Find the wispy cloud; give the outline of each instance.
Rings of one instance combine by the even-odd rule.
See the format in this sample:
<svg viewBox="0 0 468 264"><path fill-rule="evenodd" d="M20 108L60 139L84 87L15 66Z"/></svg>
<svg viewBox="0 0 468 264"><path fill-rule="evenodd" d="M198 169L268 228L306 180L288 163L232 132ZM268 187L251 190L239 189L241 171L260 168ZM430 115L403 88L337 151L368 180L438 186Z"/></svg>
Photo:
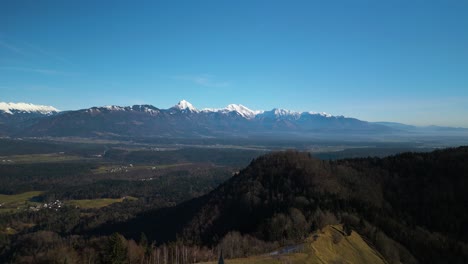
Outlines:
<svg viewBox="0 0 468 264"><path fill-rule="evenodd" d="M206 87L210 87L221 88L227 87L231 84L229 82L216 80L215 76L207 74L203 74L199 75L181 75L175 76L172 78L176 79L189 81L195 84Z"/></svg>
<svg viewBox="0 0 468 264"><path fill-rule="evenodd" d="M60 71L52 69L32 68L19 67L15 67L3 66L5 67L0 67L0 70L19 71L25 72L36 73L46 75L55 75L72 76L77 74L75 73Z"/></svg>
<svg viewBox="0 0 468 264"><path fill-rule="evenodd" d="M23 55L25 55L25 52L21 49L16 46L13 45L8 43L3 40L0 40L0 46L16 53Z"/></svg>
<svg viewBox="0 0 468 264"><path fill-rule="evenodd" d="M3 35L0 35L0 51L5 50L17 56L4 56L7 58L2 58L1 61L0 71L13 71L36 74L51 76L75 76L80 74L73 72L53 69L47 66L39 66L35 63L40 60L42 65L45 65L42 63L52 63L55 65L60 65L65 63L69 65L73 64L72 62L52 52L37 46L23 41L15 41ZM61 63L56 64L57 61ZM64 67L60 67L62 70Z"/></svg>
<svg viewBox="0 0 468 264"><path fill-rule="evenodd" d="M66 88L60 87L53 87L45 85L29 84L24 85L4 86L0 86L0 94L4 91L13 91L32 92L58 92L66 90Z"/></svg>
<svg viewBox="0 0 468 264"><path fill-rule="evenodd" d="M57 60L63 62L70 64L72 63L69 60L54 53L46 50L42 48L32 44L28 43L23 43L26 45L36 52L51 59Z"/></svg>
<svg viewBox="0 0 468 264"><path fill-rule="evenodd" d="M6 41L5 38L0 35L0 47L21 55L28 57L41 57L48 60L54 60L67 63L68 64L72 64L72 62L64 57L60 56L55 53L33 44L27 42L21 41L16 41L16 43L12 44L12 40Z"/></svg>

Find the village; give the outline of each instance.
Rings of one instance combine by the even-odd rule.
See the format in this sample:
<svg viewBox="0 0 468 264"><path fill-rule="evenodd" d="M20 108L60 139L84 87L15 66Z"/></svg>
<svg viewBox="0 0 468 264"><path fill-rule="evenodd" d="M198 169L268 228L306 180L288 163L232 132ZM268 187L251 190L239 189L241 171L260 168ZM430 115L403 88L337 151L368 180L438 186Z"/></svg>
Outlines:
<svg viewBox="0 0 468 264"><path fill-rule="evenodd" d="M36 212L43 209L55 209L55 211L58 211L58 209L62 208L64 204L63 203L63 202L59 200L57 200L47 203L39 204L35 206L30 206L28 210Z"/></svg>
<svg viewBox="0 0 468 264"><path fill-rule="evenodd" d="M133 168L133 164L129 164L128 166L122 166L111 168L106 170L106 172L110 173L127 172L128 172L130 168Z"/></svg>

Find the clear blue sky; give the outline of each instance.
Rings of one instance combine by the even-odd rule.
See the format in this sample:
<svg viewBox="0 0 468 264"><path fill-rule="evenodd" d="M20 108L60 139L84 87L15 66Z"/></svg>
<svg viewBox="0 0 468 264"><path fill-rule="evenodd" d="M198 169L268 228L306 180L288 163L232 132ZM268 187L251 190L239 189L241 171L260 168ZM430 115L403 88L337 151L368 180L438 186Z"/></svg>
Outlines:
<svg viewBox="0 0 468 264"><path fill-rule="evenodd" d="M370 121L394 121L421 125L432 124L468 127L468 1L369 0L317 1L104 1L38 1L0 0L0 101L23 102L52 105L62 110L84 108L99 105L152 104L161 108L170 107L183 98L191 102L198 108L211 107L223 107L230 103L239 103L254 109L268 110L277 107L301 111L324 111L332 114L351 116Z"/></svg>

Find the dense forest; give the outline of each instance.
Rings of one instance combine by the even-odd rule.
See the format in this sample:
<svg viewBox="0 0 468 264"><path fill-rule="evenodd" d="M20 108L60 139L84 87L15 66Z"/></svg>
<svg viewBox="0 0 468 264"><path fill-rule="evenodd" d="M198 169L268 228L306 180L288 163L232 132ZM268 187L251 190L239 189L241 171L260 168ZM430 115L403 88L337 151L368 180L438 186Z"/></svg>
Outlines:
<svg viewBox="0 0 468 264"><path fill-rule="evenodd" d="M468 202L467 188L468 180L468 147L425 153L407 153L386 158L366 158L325 161L314 158L309 154L292 151L269 154L256 159L246 168L206 196L185 202L175 207L144 213L124 224L102 226L98 231L104 234L119 231L129 237L135 237L144 230L151 239L161 243L181 239L191 245L201 245L216 246L229 233L235 231L269 243L276 242L283 245L299 241L313 231L326 225L340 222L368 238L391 263L464 263L468 261L467 230L463 223L468 223L468 215L465 209Z"/></svg>
<svg viewBox="0 0 468 264"><path fill-rule="evenodd" d="M18 209L0 211L0 263L191 263L216 259L220 251L227 252L230 258L262 254L283 246L300 244L313 232L329 225L342 224L346 233L357 232L390 263L468 263L468 215L466 208L468 199L468 146L421 153L409 152L382 158L372 157L335 160L326 155L324 159L316 158L308 152L288 151L274 152L255 158L263 151L239 149L220 150L188 148L159 151L121 146L86 146L77 148L71 144L68 151L83 158L78 160L51 161L31 162L5 162L0 167L1 194L14 196L29 191L41 191L18 205ZM104 206L85 207L84 202L118 201ZM44 146L55 151L64 150L53 144ZM32 147L19 141L19 147ZM103 153L102 157L94 157L96 152ZM45 209L35 209L43 205Z"/></svg>

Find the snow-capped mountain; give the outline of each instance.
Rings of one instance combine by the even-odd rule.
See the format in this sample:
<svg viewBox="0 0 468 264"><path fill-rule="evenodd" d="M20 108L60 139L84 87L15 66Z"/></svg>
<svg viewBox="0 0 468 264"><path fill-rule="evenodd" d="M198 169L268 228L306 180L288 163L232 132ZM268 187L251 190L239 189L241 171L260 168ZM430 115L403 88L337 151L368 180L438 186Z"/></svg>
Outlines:
<svg viewBox="0 0 468 264"><path fill-rule="evenodd" d="M199 110L192 104L186 100L182 100L169 109L159 109L150 105L121 106L111 105L100 107L95 107L87 109L88 112L93 112L106 110L109 111L130 111L145 112L155 114L162 112L177 113L192 113L205 114L210 113L225 114L229 114L251 120L257 118L265 118L265 117L281 119L288 119L297 120L304 114L321 116L324 117L333 117L332 115L322 112L323 113L309 112L300 112L277 108L275 108L269 111L259 110L253 110L241 104L230 104L223 108L206 108Z"/></svg>
<svg viewBox="0 0 468 264"><path fill-rule="evenodd" d="M126 107L124 107L113 105L108 105L101 108L104 108L110 111L126 111Z"/></svg>
<svg viewBox="0 0 468 264"><path fill-rule="evenodd" d="M251 119L253 118L258 114L263 113L263 111L259 110L252 110L240 104L229 104L227 107L219 109L207 108L202 110L205 112L224 113L224 114L229 113L235 113L240 116L247 119Z"/></svg>
<svg viewBox="0 0 468 264"><path fill-rule="evenodd" d="M113 105L107 105L109 106L97 107L93 107L88 109L80 110L77 111L81 111L86 111L85 112L97 114L103 112L139 112L146 113L152 115L156 115L161 112L160 111L159 109L151 105L141 105L127 106L125 107Z"/></svg>
<svg viewBox="0 0 468 264"><path fill-rule="evenodd" d="M69 111L45 118L39 119L21 134L27 136L98 136L153 137L244 137L268 135L270 137L285 136L291 133L304 135L312 133L335 132L345 129L349 131L383 131L388 129L387 127L355 119L321 114L302 113L283 109L274 109L270 111L254 110L240 104L230 104L224 108L199 110L188 101L182 100L174 106L168 109L160 109L150 105L114 106L95 107L74 111Z"/></svg>
<svg viewBox="0 0 468 264"><path fill-rule="evenodd" d="M172 109L183 111L194 112L199 112L191 103L185 100L181 100L180 102L171 108Z"/></svg>
<svg viewBox="0 0 468 264"><path fill-rule="evenodd" d="M0 102L0 136L10 135L18 131L21 131L30 126L36 123L39 119L52 116L58 114L60 111L54 107L50 106L40 105L36 105L28 103L10 103Z"/></svg>
<svg viewBox="0 0 468 264"><path fill-rule="evenodd" d="M47 115L54 114L60 112L59 110L52 106L38 105L36 105L28 103L10 103L0 102L0 111L5 113L8 114L23 113L27 113L31 114L31 113Z"/></svg>
<svg viewBox="0 0 468 264"><path fill-rule="evenodd" d="M259 115L259 117L264 118L288 120L296 120L300 118L301 117L301 113L299 112L283 109L276 108L269 111L265 111Z"/></svg>
<svg viewBox="0 0 468 264"><path fill-rule="evenodd" d="M332 115L324 112L314 112L311 111L307 112L308 114L313 115L319 115L325 117L333 117Z"/></svg>
<svg viewBox="0 0 468 264"><path fill-rule="evenodd" d="M224 108L199 110L185 99L169 109L161 109L151 105L115 106L115 105L91 108L72 111L59 112L56 108L45 106L37 106L30 104L0 104L0 135L41 137L39 136L55 136L64 137L68 136L85 137L126 137L191 138L243 138L256 137L273 139L278 138L317 138L321 137L345 139L354 136L361 137L394 135L392 133L421 133L421 131L410 128L406 130L379 123L372 123L345 116L334 116L326 113L308 112L299 112L276 108L268 111L254 110L239 104L230 104ZM456 130L460 133L466 133L468 130Z"/></svg>

